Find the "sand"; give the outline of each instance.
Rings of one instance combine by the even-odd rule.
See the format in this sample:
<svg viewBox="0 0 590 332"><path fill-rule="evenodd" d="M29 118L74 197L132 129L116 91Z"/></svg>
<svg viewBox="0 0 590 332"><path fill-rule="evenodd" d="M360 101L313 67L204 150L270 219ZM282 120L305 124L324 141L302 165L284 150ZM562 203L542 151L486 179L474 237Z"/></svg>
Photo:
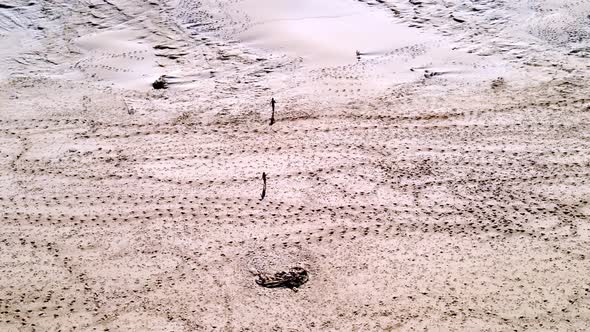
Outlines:
<svg viewBox="0 0 590 332"><path fill-rule="evenodd" d="M502 1L204 0L44 0L30 1L4 0L0 10L0 331L584 331L590 329L590 61L590 1ZM309 279L297 289L260 287L256 279L297 267L307 270ZM270 127L271 97L276 99L275 123ZM152 83L162 76L167 88L154 90ZM265 197L261 200L263 171L268 176Z"/></svg>

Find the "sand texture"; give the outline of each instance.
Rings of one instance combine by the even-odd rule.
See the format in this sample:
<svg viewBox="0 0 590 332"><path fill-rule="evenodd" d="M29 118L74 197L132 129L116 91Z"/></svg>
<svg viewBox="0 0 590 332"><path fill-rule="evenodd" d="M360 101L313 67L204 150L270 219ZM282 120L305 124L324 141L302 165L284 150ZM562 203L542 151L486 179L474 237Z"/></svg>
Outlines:
<svg viewBox="0 0 590 332"><path fill-rule="evenodd" d="M402 0L0 0L0 331L589 331L590 321L590 0ZM275 124L270 125L272 97L276 100ZM151 84L161 77L161 87Z"/></svg>

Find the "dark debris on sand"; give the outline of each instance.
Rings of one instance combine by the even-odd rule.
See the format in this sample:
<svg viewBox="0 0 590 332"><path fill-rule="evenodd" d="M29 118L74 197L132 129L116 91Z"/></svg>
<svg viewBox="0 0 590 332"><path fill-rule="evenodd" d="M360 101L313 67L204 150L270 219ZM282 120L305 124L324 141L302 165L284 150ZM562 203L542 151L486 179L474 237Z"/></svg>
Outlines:
<svg viewBox="0 0 590 332"><path fill-rule="evenodd" d="M165 89L168 87L168 83L164 75L162 75L156 80L152 83L153 88L156 89Z"/></svg>
<svg viewBox="0 0 590 332"><path fill-rule="evenodd" d="M295 291L299 287L307 282L309 278L308 273L306 270L300 267L293 267L288 271L284 271L278 272L273 275L263 274L259 274L256 280L257 284L263 287L272 288L289 288Z"/></svg>

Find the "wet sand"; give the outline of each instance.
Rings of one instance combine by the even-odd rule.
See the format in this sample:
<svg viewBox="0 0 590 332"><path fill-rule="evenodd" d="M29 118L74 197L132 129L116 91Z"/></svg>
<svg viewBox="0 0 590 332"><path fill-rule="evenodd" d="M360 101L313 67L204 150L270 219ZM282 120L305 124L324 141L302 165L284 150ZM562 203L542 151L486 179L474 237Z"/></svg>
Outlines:
<svg viewBox="0 0 590 332"><path fill-rule="evenodd" d="M0 276L0 331L509 331L582 331L590 329L590 219L590 97L590 35L590 1L439 2L355 1L182 0L36 1L25 4L11 0L0 4ZM256 278L295 268L305 268L310 278L297 289L260 287ZM277 100L274 125L269 126L272 96ZM152 83L163 76L165 89L154 89ZM263 171L267 177L265 196L261 201Z"/></svg>

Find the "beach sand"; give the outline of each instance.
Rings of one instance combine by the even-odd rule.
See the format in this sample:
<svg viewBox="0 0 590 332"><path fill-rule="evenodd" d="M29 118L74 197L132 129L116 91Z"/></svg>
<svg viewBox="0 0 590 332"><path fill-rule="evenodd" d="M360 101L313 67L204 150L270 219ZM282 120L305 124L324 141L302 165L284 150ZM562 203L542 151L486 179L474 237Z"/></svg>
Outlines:
<svg viewBox="0 0 590 332"><path fill-rule="evenodd" d="M0 10L0 331L581 331L590 330L590 34L590 2L537 0L498 1L286 0L44 0L30 1L4 0ZM296 267L305 268L310 279L296 289L260 287L256 279ZM271 97L276 99L275 123L270 127ZM267 177L265 197L261 200L263 171ZM151 84L161 77L166 84L158 90Z"/></svg>

